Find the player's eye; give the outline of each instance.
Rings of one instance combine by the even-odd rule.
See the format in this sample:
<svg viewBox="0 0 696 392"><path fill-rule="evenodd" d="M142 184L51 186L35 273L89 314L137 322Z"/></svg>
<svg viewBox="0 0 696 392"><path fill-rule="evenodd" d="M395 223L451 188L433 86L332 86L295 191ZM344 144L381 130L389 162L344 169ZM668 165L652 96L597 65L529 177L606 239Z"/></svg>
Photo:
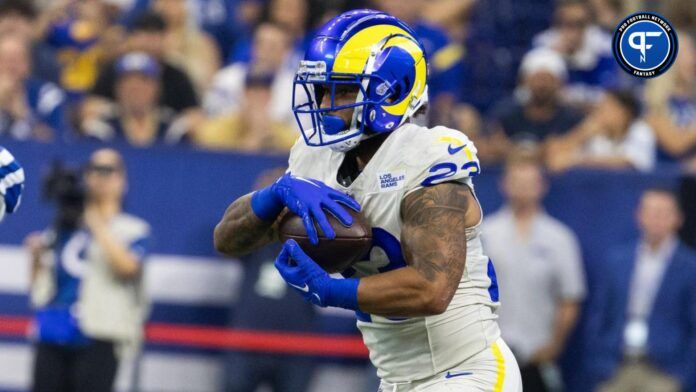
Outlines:
<svg viewBox="0 0 696 392"><path fill-rule="evenodd" d="M340 97L344 97L353 93L357 92L357 88L356 86L348 85L340 85L336 87L336 96Z"/></svg>

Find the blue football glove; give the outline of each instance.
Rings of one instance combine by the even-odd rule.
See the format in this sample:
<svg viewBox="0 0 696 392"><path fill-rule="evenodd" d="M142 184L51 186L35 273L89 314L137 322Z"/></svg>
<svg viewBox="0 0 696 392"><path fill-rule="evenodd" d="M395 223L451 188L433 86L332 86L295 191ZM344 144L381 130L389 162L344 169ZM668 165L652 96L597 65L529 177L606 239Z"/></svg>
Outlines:
<svg viewBox="0 0 696 392"><path fill-rule="evenodd" d="M335 233L326 216L324 210L335 216L343 225L348 226L352 225L352 218L343 206L359 211L361 207L353 198L332 188L317 180L294 176L287 173L270 186L254 193L251 200L252 211L260 218L267 221L275 220L285 206L293 213L301 217L310 241L314 244L318 244L318 235L314 222L315 220L327 238L331 239L335 238Z"/></svg>
<svg viewBox="0 0 696 392"><path fill-rule="evenodd" d="M294 240L287 240L275 262L276 267L286 282L297 291L308 301L321 307L332 306L355 310L359 310L357 300L357 290L360 279L336 279L332 278L304 252Z"/></svg>

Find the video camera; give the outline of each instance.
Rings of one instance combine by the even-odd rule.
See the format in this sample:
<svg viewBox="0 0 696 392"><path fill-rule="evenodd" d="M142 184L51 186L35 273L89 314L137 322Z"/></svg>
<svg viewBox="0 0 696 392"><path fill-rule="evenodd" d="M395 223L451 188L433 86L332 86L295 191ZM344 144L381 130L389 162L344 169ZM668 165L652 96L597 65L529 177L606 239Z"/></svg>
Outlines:
<svg viewBox="0 0 696 392"><path fill-rule="evenodd" d="M85 207L86 193L82 180L82 175L81 170L66 167L61 161L55 161L52 166L48 174L44 177L42 187L42 195L45 200L56 204L57 210L54 222L55 229L58 231L67 230L73 230L79 227Z"/></svg>

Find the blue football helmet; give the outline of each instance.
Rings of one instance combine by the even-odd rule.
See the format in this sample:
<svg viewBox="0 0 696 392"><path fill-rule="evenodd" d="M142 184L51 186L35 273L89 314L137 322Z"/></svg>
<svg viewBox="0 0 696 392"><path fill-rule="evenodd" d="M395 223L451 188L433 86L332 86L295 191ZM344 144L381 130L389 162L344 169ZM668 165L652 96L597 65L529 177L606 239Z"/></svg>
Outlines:
<svg viewBox="0 0 696 392"><path fill-rule="evenodd" d="M312 146L328 146L337 151L348 151L369 135L393 131L413 116L427 101L427 63L424 50L411 28L398 19L383 12L365 9L347 12L335 17L322 27L311 42L294 80L293 110L306 144ZM335 92L338 85L354 85L358 93L355 103L335 106ZM332 113L336 111L353 107L352 119L350 124ZM325 94L330 94L330 105L322 107L322 100Z"/></svg>

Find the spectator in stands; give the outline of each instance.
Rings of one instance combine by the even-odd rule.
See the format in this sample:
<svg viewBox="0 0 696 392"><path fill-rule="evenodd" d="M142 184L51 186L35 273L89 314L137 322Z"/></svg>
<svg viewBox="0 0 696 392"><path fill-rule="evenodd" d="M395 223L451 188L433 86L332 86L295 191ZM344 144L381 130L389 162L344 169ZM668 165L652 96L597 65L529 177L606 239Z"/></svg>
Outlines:
<svg viewBox="0 0 696 392"><path fill-rule="evenodd" d="M239 111L233 114L220 116L204 122L195 132L195 137L198 144L203 147L215 149L231 149L258 152L288 152L297 139L298 134L294 124L274 122L268 115L268 111L272 102L272 87L270 79L256 79L252 77L245 80L242 105Z"/></svg>
<svg viewBox="0 0 696 392"><path fill-rule="evenodd" d="M13 34L0 34L0 135L8 135L17 139L30 139L49 140L61 136L66 130L66 124L64 120L65 95L61 89L49 82L44 82L31 77L31 42L21 35Z"/></svg>
<svg viewBox="0 0 696 392"><path fill-rule="evenodd" d="M269 0L263 13L265 14L263 19L282 26L286 31L290 40L293 49L292 54L294 59L290 62L289 67L295 70L299 59L303 57L306 46L306 34L310 26L309 14L310 6L309 0ZM253 37L250 33L246 38L242 38L234 48L230 62L246 62L250 61L252 56ZM253 13L254 9L252 5L247 5L248 9ZM247 0L243 3L252 2L254 1ZM253 19L253 14L249 19Z"/></svg>
<svg viewBox="0 0 696 392"><path fill-rule="evenodd" d="M133 23L125 44L126 52L142 51L157 59L161 68L161 84L163 89L160 99L161 104L172 109L179 115L184 114L185 111L195 109L198 105L198 100L192 84L188 76L182 71L165 60L165 36L166 24L164 20L159 14L149 12L138 15ZM92 92L92 98L100 98L110 100L115 98L114 90L117 73L113 62L102 69L98 80Z"/></svg>
<svg viewBox="0 0 696 392"><path fill-rule="evenodd" d="M149 12L140 15L135 19L125 44L126 52L145 52L157 60L159 64L160 86L161 92L158 96L160 107L172 109L176 116L174 120L176 127L181 130L191 130L201 121L202 115L201 111L198 107L198 99L192 83L186 74L165 60L165 22L159 14ZM118 75L116 63L112 62L103 68L91 96L82 104L80 120L82 129L93 128L90 123L113 115L116 96L115 88Z"/></svg>
<svg viewBox="0 0 696 392"><path fill-rule="evenodd" d="M226 64L230 64L239 61L248 61L250 56L250 47L254 29L261 21L263 16L265 5L265 1L255 0L239 0L236 5L234 23L235 29L234 42L226 51L224 58Z"/></svg>
<svg viewBox="0 0 696 392"><path fill-rule="evenodd" d="M655 137L650 126L639 118L640 104L630 91L612 90L605 93L603 98L585 120L566 135L557 137L550 141L547 150L547 163L552 171L562 171L576 167L617 168L630 168L642 171L651 171L655 165L656 155Z"/></svg>
<svg viewBox="0 0 696 392"><path fill-rule="evenodd" d="M31 257L31 302L36 309L34 321L36 344L32 391L40 392L105 392L112 391L118 364L128 350L137 348L142 339L144 322L148 308L143 286L142 268L147 252L149 227L147 223L122 211L122 201L126 188L125 166L120 155L112 149L101 149L92 154L84 175L86 193L85 198L76 186L78 180L76 175L61 175L53 179L53 191L72 203L63 203L55 226L42 233L31 234L25 242Z"/></svg>
<svg viewBox="0 0 696 392"><path fill-rule="evenodd" d="M249 62L237 62L220 70L215 76L211 85L203 99L203 107L207 115L216 116L239 111L243 99L241 95L245 82L249 77L256 78L268 78L273 81L274 98L275 106L268 109L272 112L271 117L284 121L294 121L294 117L291 107L292 94L287 93L292 90L294 72L285 66L291 47L290 35L282 25L271 22L266 22L259 25L254 32L251 58Z"/></svg>
<svg viewBox="0 0 696 392"><path fill-rule="evenodd" d="M222 57L220 58L226 59L230 50L243 30L239 25L241 19L240 14L245 12L242 8L239 0L187 0L187 8L190 15L190 21L215 39L217 48L221 51ZM127 4L122 16L122 20L125 25L130 25L136 16L148 10L153 2L152 0L112 0ZM260 0L244 0L243 2L252 1L260 5Z"/></svg>
<svg viewBox="0 0 696 392"><path fill-rule="evenodd" d="M54 83L58 83L60 70L58 66L55 50L36 36L35 25L37 21L37 11L30 0L4 0L0 2L0 36L10 34L17 34L32 42L31 55L32 71L32 77L41 80Z"/></svg>
<svg viewBox="0 0 696 392"><path fill-rule="evenodd" d="M291 109L294 72L284 66L291 51L290 34L280 25L267 22L258 26L254 34L253 52L251 61L247 63L238 62L223 69L216 75L209 91L204 98L204 108L210 117L196 132L196 139L199 145L211 148L231 148L255 151L267 149L287 151L299 135L296 129L295 119Z"/></svg>
<svg viewBox="0 0 696 392"><path fill-rule="evenodd" d="M6 214L12 214L18 209L21 202L21 196L24 186L24 171L20 164L15 159L9 151L0 146L0 223Z"/></svg>
<svg viewBox="0 0 696 392"><path fill-rule="evenodd" d="M597 102L602 91L608 88L617 87L617 83L621 75L611 50L611 36L593 23L590 5L586 0L564 0L558 3L555 13L555 19L553 27L539 34L534 40L534 46L549 48L558 51L565 59L568 71L568 98L570 102L583 106Z"/></svg>
<svg viewBox="0 0 696 392"><path fill-rule="evenodd" d="M220 53L213 38L193 23L186 6L186 0L153 0L152 8L162 16L166 22L164 58L170 63L176 65L187 72L198 92L202 94L208 87L214 74L221 66Z"/></svg>
<svg viewBox="0 0 696 392"><path fill-rule="evenodd" d="M630 14L627 8L631 8L631 1L619 0L589 0L589 2L592 13L596 19L597 25L602 28L606 32L612 35L620 20L626 15Z"/></svg>
<svg viewBox="0 0 696 392"><path fill-rule="evenodd" d="M492 114L492 131L489 139L484 142L491 146L490 151L494 158L501 159L508 155L513 145L523 143L542 148L548 137L565 134L582 120L583 116L581 112L565 104L562 97L564 90L567 73L563 59L554 51L544 48L532 49L522 60L519 73L520 82L515 94L497 105Z"/></svg>
<svg viewBox="0 0 696 392"><path fill-rule="evenodd" d="M85 124L82 130L85 135L104 141L121 140L138 147L146 147L156 143L174 144L180 142L186 135L187 129L178 127L174 120L174 112L169 108L159 106L159 95L161 91L161 71L158 63L154 58L143 52L131 52L118 59L115 66L117 75L115 90L116 94L116 101L111 114L99 120L95 119Z"/></svg>
<svg viewBox="0 0 696 392"><path fill-rule="evenodd" d="M608 251L601 263L597 263L602 269L596 284L596 301L588 306L588 331L592 344L588 348L585 372L602 385L598 390L603 392L626 391L667 392L696 390L696 277L696 254L679 241L676 234L683 219L675 195L667 189L649 189L642 194L636 215L640 234L639 238Z"/></svg>
<svg viewBox="0 0 696 392"><path fill-rule="evenodd" d="M511 157L506 164L501 186L506 202L505 206L484 221L482 237L489 255L493 261L500 289L500 300L504 305L498 312L502 333L520 363L524 392L559 390L557 380L549 379L549 372L558 372L555 364L559 356L564 350L566 339L574 327L579 313L579 307L586 292L580 250L576 236L568 227L544 211L542 201L548 187L540 164L530 156L517 154Z"/></svg>
<svg viewBox="0 0 696 392"><path fill-rule="evenodd" d="M245 270L240 292L240 298L233 314L232 323L233 328L271 332L296 332L306 333L316 331L318 326L315 308L289 291L287 286L275 268L274 263L277 253L281 248L280 244L274 243L258 250L242 258ZM310 356L288 355L280 356L271 354L235 352L228 355L226 377L226 392L254 392L262 384L269 383L273 391L282 392L308 391L315 363ZM276 168L262 173L257 180L254 189L258 189L270 185L278 176L284 174L285 168Z"/></svg>
<svg viewBox="0 0 696 392"><path fill-rule="evenodd" d="M696 8L691 0L666 0L655 3L649 4L648 0L644 0L645 2L644 9L651 6L656 7L658 12L666 17L676 28L679 32L687 32L691 34L696 34Z"/></svg>
<svg viewBox="0 0 696 392"><path fill-rule="evenodd" d="M468 23L473 8L476 4L476 0L432 0L425 3L422 12L422 18L431 24L439 26L445 29L451 38L459 42L464 42L468 34Z"/></svg>
<svg viewBox="0 0 696 392"><path fill-rule="evenodd" d="M421 18L425 3L423 0L402 1L398 0L371 0L375 7L397 17L412 27L416 35L424 46L430 67L429 72L428 92L430 99L430 122L435 123L446 122L455 104L460 98L460 90L463 83L462 78L464 71L463 61L464 57L464 49L462 44L458 42L453 42L444 29L439 26L430 25Z"/></svg>
<svg viewBox="0 0 696 392"><path fill-rule="evenodd" d="M689 166L696 172L696 50L693 37L685 33L679 36L679 55L676 60L672 71L662 77L649 80L646 85L645 96L648 108L648 122L653 127L659 147L659 159L664 162L681 162Z"/></svg>
<svg viewBox="0 0 696 392"><path fill-rule="evenodd" d="M83 1L57 1L49 3L38 23L33 27L44 35L44 40L56 49L59 62L61 68L60 85L68 93L68 97L71 102L79 102L84 98L84 94L88 93L96 81L101 63L120 37L120 30L113 22L113 16L108 5L102 0L85 0Z"/></svg>

